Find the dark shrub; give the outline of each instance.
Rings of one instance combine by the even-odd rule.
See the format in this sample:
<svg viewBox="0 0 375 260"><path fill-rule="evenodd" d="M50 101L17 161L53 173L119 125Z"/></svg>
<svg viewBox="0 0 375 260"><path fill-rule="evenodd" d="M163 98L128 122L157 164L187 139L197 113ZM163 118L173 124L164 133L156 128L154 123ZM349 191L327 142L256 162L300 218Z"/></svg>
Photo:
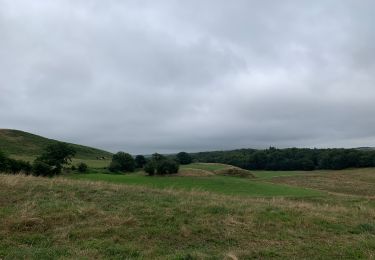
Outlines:
<svg viewBox="0 0 375 260"><path fill-rule="evenodd" d="M179 168L177 163L175 161L167 159L166 159L164 160L163 160L158 163L156 168L157 174L162 175L169 174L173 174L177 173Z"/></svg>
<svg viewBox="0 0 375 260"><path fill-rule="evenodd" d="M124 152L119 152L115 154L114 154L112 158L112 161L109 167L109 170L113 172L118 171L129 172L133 172L135 168L135 161L133 157L129 154Z"/></svg>
<svg viewBox="0 0 375 260"><path fill-rule="evenodd" d="M83 173L87 172L88 168L87 164L86 164L82 162L78 164L78 172Z"/></svg>
<svg viewBox="0 0 375 260"><path fill-rule="evenodd" d="M25 161L20 160L8 159L8 167L7 171L13 174L22 173L29 175L31 173L32 169L32 167L30 163Z"/></svg>
<svg viewBox="0 0 375 260"><path fill-rule="evenodd" d="M0 172L5 172L7 169L7 161L8 159L3 152L0 151Z"/></svg>
<svg viewBox="0 0 375 260"><path fill-rule="evenodd" d="M154 154L150 162L147 163L144 168L145 172L152 176L156 174L157 175L173 174L177 173L179 169L179 165L173 160L165 158L165 157L158 154Z"/></svg>
<svg viewBox="0 0 375 260"><path fill-rule="evenodd" d="M18 160L12 159L7 157L4 153L0 152L0 172L3 172L15 174L19 173L30 174L31 172L32 167L30 163L22 160Z"/></svg>
<svg viewBox="0 0 375 260"><path fill-rule="evenodd" d="M151 176L155 175L156 170L155 163L151 161L149 162L144 166L144 170L147 174Z"/></svg>
<svg viewBox="0 0 375 260"><path fill-rule="evenodd" d="M165 159L165 156L162 155L157 153L155 153L152 155L152 159L150 160L155 161L157 161L155 162L160 161Z"/></svg>
<svg viewBox="0 0 375 260"><path fill-rule="evenodd" d="M184 165L192 163L192 158L188 153L184 152L181 152L176 155L177 162L178 161L180 164Z"/></svg>
<svg viewBox="0 0 375 260"><path fill-rule="evenodd" d="M51 176L55 175L55 171L54 171L53 167L48 164L44 162L39 160L35 160L32 167L32 174L35 176Z"/></svg>
<svg viewBox="0 0 375 260"><path fill-rule="evenodd" d="M121 166L119 162L115 161L111 161L111 162L108 168L110 170L108 171L115 172L120 171Z"/></svg>
<svg viewBox="0 0 375 260"><path fill-rule="evenodd" d="M135 167L138 168L143 168L144 166L147 162L146 158L142 155L137 155L135 158Z"/></svg>

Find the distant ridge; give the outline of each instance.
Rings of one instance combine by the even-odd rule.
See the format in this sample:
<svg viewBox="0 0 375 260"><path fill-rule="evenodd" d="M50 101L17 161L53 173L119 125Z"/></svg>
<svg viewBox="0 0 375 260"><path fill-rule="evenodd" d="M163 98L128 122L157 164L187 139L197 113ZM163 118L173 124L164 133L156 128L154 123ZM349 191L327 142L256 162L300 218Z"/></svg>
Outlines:
<svg viewBox="0 0 375 260"><path fill-rule="evenodd" d="M375 150L375 147L359 147L354 149L366 151L371 150Z"/></svg>
<svg viewBox="0 0 375 260"><path fill-rule="evenodd" d="M19 130L5 129L0 129L0 150L11 156L26 156L35 157L41 154L44 148L49 145L60 141L47 138ZM77 153L75 158L82 159L96 159L96 157L110 157L113 155L111 153L106 151L90 147L74 144L68 143L76 149Z"/></svg>

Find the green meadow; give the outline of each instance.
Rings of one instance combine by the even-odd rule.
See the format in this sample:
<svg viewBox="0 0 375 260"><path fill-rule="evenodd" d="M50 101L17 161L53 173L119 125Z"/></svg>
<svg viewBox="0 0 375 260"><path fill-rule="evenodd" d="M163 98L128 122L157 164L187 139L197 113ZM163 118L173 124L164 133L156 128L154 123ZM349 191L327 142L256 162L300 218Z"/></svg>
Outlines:
<svg viewBox="0 0 375 260"><path fill-rule="evenodd" d="M71 178L75 179L95 181L101 181L119 184L135 185L163 189L181 189L189 191L206 191L220 194L235 195L260 196L291 196L295 197L306 196L313 196L322 195L321 193L314 190L285 185L275 184L257 181L244 178L221 176L200 177L164 176L151 177L141 173L134 174L121 175L107 174L76 174L71 176Z"/></svg>
<svg viewBox="0 0 375 260"><path fill-rule="evenodd" d="M52 178L46 178L16 175L0 175L0 259L374 259L375 252L375 169L302 172L251 172L256 178L244 178L216 175L198 177L184 176L147 177L142 172L120 175L91 173L85 174L73 174ZM215 173L218 169L212 165L187 165L184 170L200 167Z"/></svg>

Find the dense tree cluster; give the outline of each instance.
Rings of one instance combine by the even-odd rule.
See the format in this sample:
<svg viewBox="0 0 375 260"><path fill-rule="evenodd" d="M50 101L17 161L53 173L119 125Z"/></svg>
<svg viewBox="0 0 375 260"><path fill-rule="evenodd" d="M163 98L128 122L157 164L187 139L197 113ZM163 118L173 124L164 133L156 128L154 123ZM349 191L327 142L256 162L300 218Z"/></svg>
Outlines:
<svg viewBox="0 0 375 260"><path fill-rule="evenodd" d="M177 154L176 157L177 162L178 162L183 165L186 165L192 163L192 158L189 153L183 152L181 152Z"/></svg>
<svg viewBox="0 0 375 260"><path fill-rule="evenodd" d="M245 149L226 151L203 152L191 154L195 161L213 163L223 163L232 165L251 170L304 170L327 169L337 169L369 167L375 167L375 151L355 149L301 149L297 148L279 149L271 147L265 150Z"/></svg>
<svg viewBox="0 0 375 260"><path fill-rule="evenodd" d="M147 162L146 158L142 155L137 155L135 158L135 167L138 168L143 168Z"/></svg>
<svg viewBox="0 0 375 260"><path fill-rule="evenodd" d="M160 175L173 174L178 173L179 167L178 163L176 161L157 153L155 153L154 155L153 153L151 160L146 164L144 168L145 172L149 174L151 176L156 175Z"/></svg>
<svg viewBox="0 0 375 260"><path fill-rule="evenodd" d="M119 152L115 154L114 154L112 158L112 160L110 164L109 169L112 172L119 172L117 171L126 172L133 172L135 169L135 161L133 157L129 154L124 152Z"/></svg>

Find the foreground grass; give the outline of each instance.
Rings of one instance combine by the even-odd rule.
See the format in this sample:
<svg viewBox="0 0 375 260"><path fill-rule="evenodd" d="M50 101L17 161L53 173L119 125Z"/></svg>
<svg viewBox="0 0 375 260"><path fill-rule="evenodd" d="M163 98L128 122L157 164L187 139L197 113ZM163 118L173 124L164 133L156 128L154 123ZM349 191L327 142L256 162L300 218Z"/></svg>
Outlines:
<svg viewBox="0 0 375 260"><path fill-rule="evenodd" d="M252 258L261 259L276 258L291 259L337 259L360 258L370 259L375 257L375 204L373 199L359 197L330 195L323 197L293 198L258 198L221 195L207 192L153 189L149 187L107 184L109 183L71 180L60 178L49 179L32 177L0 175L0 258L9 259L21 258L34 259L66 258L73 259L203 259L247 259Z"/></svg>

